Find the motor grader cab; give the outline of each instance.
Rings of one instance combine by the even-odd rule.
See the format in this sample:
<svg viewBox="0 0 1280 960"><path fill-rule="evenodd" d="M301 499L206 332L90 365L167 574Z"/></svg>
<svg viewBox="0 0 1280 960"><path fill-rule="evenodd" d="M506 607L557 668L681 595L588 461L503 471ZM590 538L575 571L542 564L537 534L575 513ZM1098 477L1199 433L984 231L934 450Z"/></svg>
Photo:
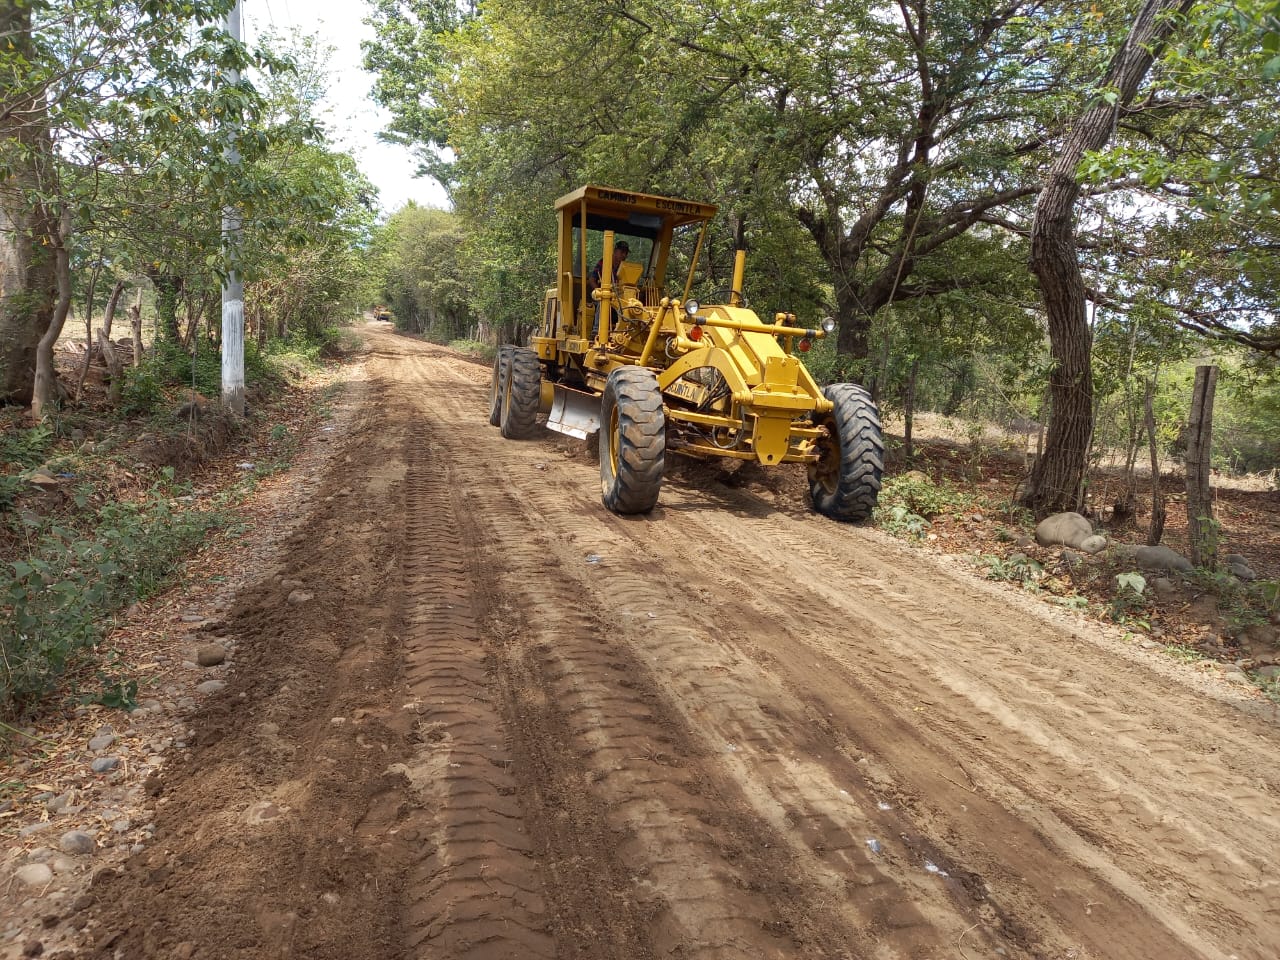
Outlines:
<svg viewBox="0 0 1280 960"><path fill-rule="evenodd" d="M792 314L781 312L764 321L749 309L742 294L746 252L737 252L731 285L722 304L701 304L690 298L698 262L716 207L709 204L588 185L558 199L557 284L546 291L540 322L527 347L501 345L495 361L490 396L490 420L508 439L534 436L542 413L549 429L583 439L599 434L602 498L608 508L619 513L645 513L657 503L668 454L753 460L765 466L798 462L807 466L814 508L838 520L860 520L870 515L879 492L883 453L879 415L867 392L855 384L817 385L799 357L832 329L800 327ZM683 236L692 241L692 255L681 256L673 246ZM624 241L627 249L614 271L615 253ZM678 262L682 273L673 283L668 271Z"/></svg>

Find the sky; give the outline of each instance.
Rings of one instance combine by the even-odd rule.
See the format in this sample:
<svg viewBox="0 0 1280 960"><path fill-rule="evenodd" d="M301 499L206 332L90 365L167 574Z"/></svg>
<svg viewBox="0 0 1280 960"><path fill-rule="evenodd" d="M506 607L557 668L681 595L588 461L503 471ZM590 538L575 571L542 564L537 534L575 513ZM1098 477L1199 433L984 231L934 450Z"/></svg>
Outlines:
<svg viewBox="0 0 1280 960"><path fill-rule="evenodd" d="M381 207L388 214L412 199L423 206L449 207L445 192L434 180L412 176L417 165L409 149L377 140L377 133L389 122L389 115L371 100L372 75L362 68L361 41L373 39L373 29L363 23L368 7L358 0L242 0L242 38L251 44L264 32L273 29L280 34L314 34L323 43L334 47L330 63L329 109L326 123L332 142L355 157L363 171L379 189Z"/></svg>

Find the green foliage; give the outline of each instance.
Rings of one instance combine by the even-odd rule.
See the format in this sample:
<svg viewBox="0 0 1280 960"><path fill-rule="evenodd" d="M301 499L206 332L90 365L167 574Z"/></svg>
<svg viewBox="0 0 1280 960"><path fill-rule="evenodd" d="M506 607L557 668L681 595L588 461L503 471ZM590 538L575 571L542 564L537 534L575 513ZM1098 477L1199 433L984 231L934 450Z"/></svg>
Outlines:
<svg viewBox="0 0 1280 960"><path fill-rule="evenodd" d="M874 512L875 524L893 535L916 539L922 538L931 525L927 519L910 511L906 506L899 504L886 506L882 503L878 504Z"/></svg>
<svg viewBox="0 0 1280 960"><path fill-rule="evenodd" d="M1044 577L1043 565L1021 553L1015 553L1006 558L996 555L983 555L979 562L985 567L987 579L1014 582L1025 586L1036 583Z"/></svg>
<svg viewBox="0 0 1280 960"><path fill-rule="evenodd" d="M157 362L145 361L137 367L130 368L125 371L124 380L121 392L120 414L127 417L147 415L159 409L165 401L165 383Z"/></svg>
<svg viewBox="0 0 1280 960"><path fill-rule="evenodd" d="M1229 630L1237 630L1252 625L1265 623L1269 613L1277 609L1277 604L1280 600L1280 582L1264 580L1245 582L1225 570L1214 570L1206 568L1197 568L1190 576L1192 581L1200 589L1216 598L1219 610Z"/></svg>
<svg viewBox="0 0 1280 960"><path fill-rule="evenodd" d="M1139 627L1145 630L1150 630L1150 620L1142 615L1146 611L1147 603L1145 596L1146 580L1139 572L1132 571L1118 574L1115 577L1117 588L1108 605L1109 616L1113 622L1129 627Z"/></svg>
<svg viewBox="0 0 1280 960"><path fill-rule="evenodd" d="M171 579L180 560L196 548L209 531L224 522L218 514L177 509L173 499L181 491L173 487L171 471L152 487L136 502L102 504L88 529L82 532L57 521L24 517L26 552L0 572L0 642L4 654L0 670L0 713L11 718L30 710L82 650L97 643L107 628L110 613L135 600L152 595Z"/></svg>
<svg viewBox="0 0 1280 960"><path fill-rule="evenodd" d="M127 369L121 395L120 413L125 416L144 416L161 412L170 401L170 394L189 387L210 400L221 395L221 356L216 347L201 342L193 354L180 344L161 340L138 367ZM244 356L246 385L269 393L274 392L290 379L296 379L315 367L326 354L338 351L343 341L343 334L335 327L323 327L313 335L298 333L288 339L269 341L266 350L259 349L253 341L246 342Z"/></svg>
<svg viewBox="0 0 1280 960"><path fill-rule="evenodd" d="M472 304L478 296L472 281L474 250L468 250L468 235L460 218L453 212L423 208L410 204L392 216L383 229L385 296L391 306L399 328L442 342L465 337L476 323Z"/></svg>
<svg viewBox="0 0 1280 960"><path fill-rule="evenodd" d="M0 435L0 463L23 468L31 468L43 463L53 439L53 431L49 426L43 424L27 429L8 431Z"/></svg>
<svg viewBox="0 0 1280 960"><path fill-rule="evenodd" d="M883 507L902 506L910 512L930 521L942 513L971 509L974 502L972 495L945 482L936 482L924 474L917 471L912 471L905 474L884 478L878 503Z"/></svg>
<svg viewBox="0 0 1280 960"><path fill-rule="evenodd" d="M1204 653L1192 647L1178 644L1165 645L1163 649L1166 654L1177 660L1187 663L1192 663L1205 659Z"/></svg>
<svg viewBox="0 0 1280 960"><path fill-rule="evenodd" d="M450 348L461 353L476 357L487 362L492 362L496 353L496 349L494 345L472 340L454 340L447 343Z"/></svg>

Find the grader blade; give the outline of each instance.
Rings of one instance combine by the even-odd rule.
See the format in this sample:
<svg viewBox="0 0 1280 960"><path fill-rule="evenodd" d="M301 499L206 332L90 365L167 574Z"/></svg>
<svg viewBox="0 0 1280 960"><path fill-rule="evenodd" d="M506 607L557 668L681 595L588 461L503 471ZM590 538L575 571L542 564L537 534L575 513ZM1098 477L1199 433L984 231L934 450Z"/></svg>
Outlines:
<svg viewBox="0 0 1280 960"><path fill-rule="evenodd" d="M556 384L555 396L546 426L554 431L580 439L585 439L600 430L600 401L599 397L566 388Z"/></svg>

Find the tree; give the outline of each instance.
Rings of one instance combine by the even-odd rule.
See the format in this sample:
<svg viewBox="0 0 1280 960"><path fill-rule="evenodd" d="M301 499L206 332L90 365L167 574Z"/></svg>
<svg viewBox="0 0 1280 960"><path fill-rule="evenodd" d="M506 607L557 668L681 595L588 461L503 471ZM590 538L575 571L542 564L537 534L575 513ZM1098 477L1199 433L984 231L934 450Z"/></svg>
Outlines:
<svg viewBox="0 0 1280 960"><path fill-rule="evenodd" d="M49 212L41 203L30 201L53 159L45 102L38 89L31 89L25 82L26 69L33 56L31 6L9 2L0 8L0 48L8 48L8 54L0 57L0 144L13 145L0 150L0 403L29 403L33 386L36 348L50 321L54 299L53 252L47 241L53 231Z"/></svg>
<svg viewBox="0 0 1280 960"><path fill-rule="evenodd" d="M551 199L583 181L714 198L726 208L718 231L757 246L779 234L823 265L826 298L839 323L841 352L864 359L873 315L892 303L983 287L989 276L970 274L964 259L947 255L954 241L979 225L1003 229L1012 209L1029 203L1037 188L1044 139L1074 81L1088 72L1105 25L1095 18L1077 25L1059 5L919 0L899 5L896 21L880 10L847 1L816 6L803 0L735 4L638 2L546 4L517 0L486 4L475 18L441 17L433 0L383 0L373 21L380 40L366 61L381 72L377 94L393 112L396 135L453 147L457 159L447 171L456 203L486 235L492 223L511 234L533 209L543 217ZM949 267L942 284L917 280L930 257ZM804 276L783 278L782 291L810 287Z"/></svg>
<svg viewBox="0 0 1280 960"><path fill-rule="evenodd" d="M243 155L252 161L266 142L251 126L261 101L247 80L232 87L221 78L228 69L271 68L280 65L229 40L216 24L232 0L156 0L113 4L100 0L41 0L30 5L29 43L0 48L0 75L14 78L10 95L17 103L47 104L49 113L33 112L0 143L0 160L6 170L31 170L38 174L22 180L13 202L30 211L47 211L38 243L52 251L58 297L52 312L35 321L44 331L36 352L32 412L39 418L53 395L52 348L70 305L71 266L79 247L96 232L128 232L131 224L170 225L177 219L204 224L219 206L259 187L232 176L223 157L222 124L234 120L251 134L238 142ZM21 376L11 365L5 378ZM171 230L165 239L172 247L176 233Z"/></svg>
<svg viewBox="0 0 1280 960"><path fill-rule="evenodd" d="M400 325L416 333L425 333L446 341L464 337L473 321L470 305L475 295L470 282L469 260L465 248L468 237L457 215L448 211L429 209L410 204L390 217L385 228L391 236L384 290Z"/></svg>
<svg viewBox="0 0 1280 960"><path fill-rule="evenodd" d="M1047 174L1036 204L1031 233L1031 268L1040 283L1054 365L1050 375L1051 414L1044 453L1035 464L1022 499L1038 516L1078 508L1093 426L1092 344L1086 316L1086 293L1078 259L1074 208L1082 187L1077 172L1086 153L1100 149L1111 136L1121 111L1132 102L1162 45L1169 40L1194 0L1146 0L1113 58L1095 96L1071 129Z"/></svg>

